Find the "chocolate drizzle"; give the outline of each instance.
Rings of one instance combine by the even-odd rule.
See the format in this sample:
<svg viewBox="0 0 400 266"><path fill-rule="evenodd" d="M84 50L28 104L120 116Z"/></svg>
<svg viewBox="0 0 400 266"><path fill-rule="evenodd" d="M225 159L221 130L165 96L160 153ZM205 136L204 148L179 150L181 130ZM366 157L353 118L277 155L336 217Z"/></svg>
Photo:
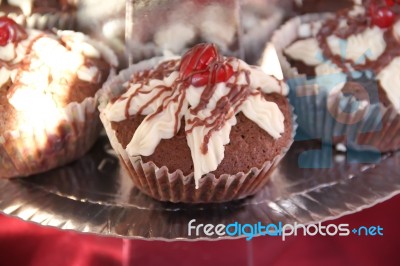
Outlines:
<svg viewBox="0 0 400 266"><path fill-rule="evenodd" d="M21 85L18 81L20 76L22 72L28 69L30 65L30 57L28 56L31 52L33 48L33 46L37 41L45 36L45 34L40 34L34 38L29 44L25 52L24 59L20 62L13 65L15 69L19 68L18 69L15 80L16 80L9 89L8 92L7 97L10 99L15 92L17 88L17 87ZM4 62L1 59L0 62Z"/></svg>
<svg viewBox="0 0 400 266"><path fill-rule="evenodd" d="M211 111L209 115L203 119L196 115L207 108L218 87L217 80L218 71L222 70L226 70L225 66L230 65L238 59L221 57L215 62L209 64L207 69L211 69L206 86L199 86L199 89L204 88L197 106L191 106L189 112L197 117L186 120L186 134L190 134L197 127L203 126L209 129L204 136L201 146L202 153L205 154L209 151L207 147L211 137L217 131L221 130L227 121L233 117L239 109L242 103L246 100L249 95L260 93L250 89L250 72L247 70L239 70L233 73L233 79L225 82L229 92L218 100L215 106ZM203 74L205 70L200 70L196 69L187 75L181 75L175 80L171 86L155 86L152 90L159 90L154 96L142 105L134 115L138 115L142 114L143 110L161 96L164 92L169 91L171 95L166 97L157 109L151 114L147 116L146 120L152 119L165 110L172 103L178 103L178 107L175 113L175 120L174 131L176 136L180 120L179 115L181 112L186 96L187 89L192 86L191 81L193 76L197 74ZM134 75L130 84L140 84L138 88L129 96L125 108L125 117L128 119L131 115L129 111L133 98L140 94L149 94L151 90L145 90L144 86L149 84L150 79L162 79L175 71L182 70L181 62L176 60L173 60L160 63L155 69L141 72ZM244 74L245 80L245 84L238 85L238 79L241 74ZM117 100L125 100L127 97L122 97ZM199 61L193 61L197 65Z"/></svg>
<svg viewBox="0 0 400 266"><path fill-rule="evenodd" d="M396 57L400 56L400 45L393 31L393 27L388 28L384 33L384 37L386 44L386 49L377 59L372 61L367 58L364 64L357 64L353 60L344 58L340 55L334 55L329 47L327 39L328 37L333 35L343 39L348 39L351 35L360 34L368 28L372 28L374 26L371 22L371 18L365 15L359 15L355 17L350 16L349 13L352 9L345 9L345 10L338 12L334 18L329 19L324 22L316 37L323 54L325 60L331 60L336 65L341 68L343 72L348 73L352 71L352 69L359 71L367 70L371 70L375 73L379 73L384 68ZM339 23L343 20L347 21L347 26L340 28ZM399 20L398 16L396 22Z"/></svg>

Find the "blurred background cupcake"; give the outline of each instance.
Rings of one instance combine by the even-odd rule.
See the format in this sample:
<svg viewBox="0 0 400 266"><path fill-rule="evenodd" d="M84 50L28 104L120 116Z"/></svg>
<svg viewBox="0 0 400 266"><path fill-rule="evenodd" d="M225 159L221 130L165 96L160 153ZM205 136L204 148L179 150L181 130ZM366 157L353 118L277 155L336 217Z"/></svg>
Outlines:
<svg viewBox="0 0 400 266"><path fill-rule="evenodd" d="M241 3L241 24L242 38L241 42L244 52L244 60L250 64L257 64L259 59L261 56L265 45L272 35L272 34L281 24L284 18L284 8L278 4L276 0L260 1L262 0L243 0Z"/></svg>
<svg viewBox="0 0 400 266"><path fill-rule="evenodd" d="M2 0L0 3L0 16L8 16L20 24L28 28L47 29L57 28L66 30L75 29L76 23L76 4L78 0Z"/></svg>
<svg viewBox="0 0 400 266"><path fill-rule="evenodd" d="M228 0L221 1L203 0L190 1L175 0L171 1L155 1L147 2L139 1L133 2L134 15L132 19L132 27L131 32L127 31L129 38L129 52L133 63L166 53L180 54L195 44L202 42L211 42L216 44L223 54L239 57L251 63L255 63L260 56L264 44L270 37L274 29L278 27L283 18L283 9L279 7L276 0L261 1L257 0L234 1ZM123 66L127 66L127 53L125 49L125 0L111 1L80 0L77 5L77 18L79 30L93 37L107 42L116 52ZM244 38L240 44L239 35ZM239 8L242 12L240 18Z"/></svg>
<svg viewBox="0 0 400 266"><path fill-rule="evenodd" d="M96 93L116 66L118 61L111 50L102 44L94 41L82 34L70 31L62 31L46 32L22 27L7 17L0 17L0 63L0 162L2 166L0 177L4 178L29 175L45 171L67 163L83 155L97 139L101 126L98 118Z"/></svg>
<svg viewBox="0 0 400 266"><path fill-rule="evenodd" d="M356 5L352 8L342 10L330 15L316 14L294 18L281 27L275 34L273 41L280 51L280 57L284 72L289 81L291 89L290 97L299 118L299 126L307 133L309 138L320 139L327 143L340 144L356 149L369 150L384 152L400 149L400 80L397 74L400 60L399 40L400 32L399 9L398 4L389 5L384 2L364 1L364 5Z"/></svg>

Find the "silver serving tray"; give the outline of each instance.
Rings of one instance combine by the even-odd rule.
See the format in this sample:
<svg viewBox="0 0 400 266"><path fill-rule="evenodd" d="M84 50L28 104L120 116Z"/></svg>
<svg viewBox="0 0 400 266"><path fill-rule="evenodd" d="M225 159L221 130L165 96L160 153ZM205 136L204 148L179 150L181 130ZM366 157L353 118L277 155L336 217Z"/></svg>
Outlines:
<svg viewBox="0 0 400 266"><path fill-rule="evenodd" d="M67 166L43 174L25 178L9 180L0 180L0 209L3 213L42 225L88 233L127 238L174 240L217 239L203 235L198 237L188 236L187 229L189 220L196 219L196 223L228 224L236 221L242 223L256 223L260 221L264 223L292 223L296 222L306 224L329 220L367 208L392 197L400 192L400 153L382 155L379 163L358 163L356 158L371 158L375 155L366 154L350 155L336 152L312 153L301 163L310 167L321 165L332 160L332 165L328 168L306 169L299 168L298 160L300 153L321 147L318 142L296 142L274 173L266 187L255 196L242 200L221 204L212 204L190 205L158 202L144 195L137 190L114 156L107 139L103 136L89 153L79 160Z"/></svg>

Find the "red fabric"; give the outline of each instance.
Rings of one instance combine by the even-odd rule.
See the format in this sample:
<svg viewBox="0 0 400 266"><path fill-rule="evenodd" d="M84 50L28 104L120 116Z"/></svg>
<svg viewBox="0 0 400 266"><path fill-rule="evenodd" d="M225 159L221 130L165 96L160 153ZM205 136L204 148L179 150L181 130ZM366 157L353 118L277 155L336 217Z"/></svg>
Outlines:
<svg viewBox="0 0 400 266"><path fill-rule="evenodd" d="M398 227L400 215L397 211L400 207L400 196L356 214L343 217L333 223L349 223L351 227L379 225L384 228L384 237L359 237L355 236L343 237L289 237L284 243L278 238L260 237L250 242L239 240L211 242L180 242L124 241L120 239L106 238L89 235L83 235L39 226L16 219L0 215L0 265L147 265L203 265L278 265L326 265L400 265L400 253L398 249L400 231ZM125 252L122 251L125 243Z"/></svg>

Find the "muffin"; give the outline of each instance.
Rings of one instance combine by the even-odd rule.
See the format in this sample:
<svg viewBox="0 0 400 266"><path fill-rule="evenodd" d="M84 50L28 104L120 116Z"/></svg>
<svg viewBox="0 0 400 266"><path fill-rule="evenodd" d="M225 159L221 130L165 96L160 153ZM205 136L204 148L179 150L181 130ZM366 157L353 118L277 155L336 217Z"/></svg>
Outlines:
<svg viewBox="0 0 400 266"><path fill-rule="evenodd" d="M196 203L203 202L222 202L246 197L255 193L268 181L268 177L293 142L293 123L290 106L286 97L287 89L285 84L263 73L260 68L248 65L239 59L220 56L214 44L200 44L195 46L181 57L157 58L134 65L106 83L103 88L100 106L100 116L112 145L137 188L153 198L163 201Z"/></svg>
<svg viewBox="0 0 400 266"><path fill-rule="evenodd" d="M291 88L290 97L298 117L299 126L313 139L321 139L326 143L341 144L354 149L384 152L400 149L400 96L399 92L400 82L397 75L400 59L400 25L398 4L391 7L379 5L372 1L366 6L357 5L350 9L346 9L330 15L324 14L307 15L293 19L274 34L273 41L278 48L283 69Z"/></svg>
<svg viewBox="0 0 400 266"><path fill-rule="evenodd" d="M47 29L57 28L66 30L75 29L76 20L75 11L76 0L10 0L3 1L0 1L0 16L8 16L20 24L28 28Z"/></svg>
<svg viewBox="0 0 400 266"><path fill-rule="evenodd" d="M117 63L115 56L107 47L91 40L82 34L69 31L46 32L24 28L7 17L0 17L0 161L1 167L0 178L5 178L30 175L46 171L50 169L67 163L83 155L94 143L101 128L101 124L98 118L96 94Z"/></svg>

